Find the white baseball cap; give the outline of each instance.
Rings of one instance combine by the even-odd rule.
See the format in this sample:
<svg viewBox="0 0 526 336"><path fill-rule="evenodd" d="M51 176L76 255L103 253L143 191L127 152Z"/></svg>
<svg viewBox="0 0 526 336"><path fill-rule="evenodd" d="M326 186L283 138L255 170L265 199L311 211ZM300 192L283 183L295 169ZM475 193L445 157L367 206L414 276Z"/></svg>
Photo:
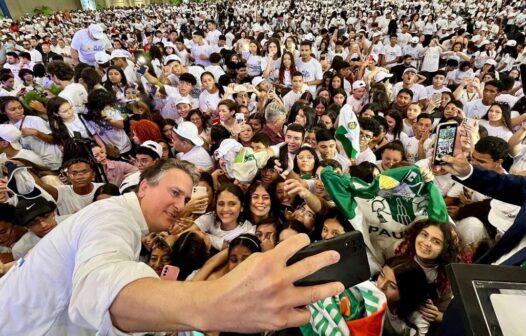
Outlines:
<svg viewBox="0 0 526 336"><path fill-rule="evenodd" d="M175 54L171 54L166 57L164 61L164 65L166 65L170 62L173 61L177 61L182 64L182 62L180 58L176 55Z"/></svg>
<svg viewBox="0 0 526 336"><path fill-rule="evenodd" d="M378 83L384 80L384 79L393 77L393 74L388 73L384 71L380 71L375 75L374 79L375 83Z"/></svg>
<svg viewBox="0 0 526 336"><path fill-rule="evenodd" d="M408 72L414 72L416 74L418 73L417 69L413 67L409 67L407 68L403 71L403 75L404 74Z"/></svg>
<svg viewBox="0 0 526 336"><path fill-rule="evenodd" d="M410 43L419 43L419 38L416 36L415 36L411 38Z"/></svg>
<svg viewBox="0 0 526 336"><path fill-rule="evenodd" d="M105 52L103 51L98 51L100 52L96 52L94 56L97 64L104 64L110 61L111 60L111 56Z"/></svg>
<svg viewBox="0 0 526 336"><path fill-rule="evenodd" d="M497 66L497 62L493 59L487 59L484 64L488 64L490 65Z"/></svg>
<svg viewBox="0 0 526 336"><path fill-rule="evenodd" d="M265 80L264 78L260 76L257 76L252 79L252 84L255 88L256 87Z"/></svg>
<svg viewBox="0 0 526 336"><path fill-rule="evenodd" d="M176 127L172 128L175 133L183 138L190 140L194 145L198 146L202 146L204 142L202 138L199 137L199 135L197 127L193 123L188 121L183 121L185 122L180 123L176 129Z"/></svg>
<svg viewBox="0 0 526 336"><path fill-rule="evenodd" d="M366 83L362 80L357 80L359 81L355 81L352 85L352 90L358 89L360 88L364 88L366 87Z"/></svg>
<svg viewBox="0 0 526 336"><path fill-rule="evenodd" d="M520 210L520 207L515 205L509 204L493 199L490 203L491 209L488 215L488 220L492 225L498 229L503 232L507 231L514 221L517 215Z"/></svg>
<svg viewBox="0 0 526 336"><path fill-rule="evenodd" d="M130 53L125 50L121 49L117 49L112 51L110 57L112 58L110 59L121 58L131 58L131 57Z"/></svg>
<svg viewBox="0 0 526 336"><path fill-rule="evenodd" d="M88 28L89 34L90 32L93 37L93 38L97 40L102 39L106 36L105 35L101 26L97 24L91 24Z"/></svg>
<svg viewBox="0 0 526 336"><path fill-rule="evenodd" d="M516 40L510 40L506 42L506 46L515 47L517 44Z"/></svg>
<svg viewBox="0 0 526 336"><path fill-rule="evenodd" d="M156 153L161 159L163 152L162 146L158 143L154 141L150 140L148 140L144 142L138 147L149 149Z"/></svg>
<svg viewBox="0 0 526 336"><path fill-rule="evenodd" d="M1 124L0 127L0 139L9 142L12 147L16 150L21 150L22 146L19 141L22 135L19 129L13 125L9 124Z"/></svg>
<svg viewBox="0 0 526 336"><path fill-rule="evenodd" d="M171 48L175 50L176 49L174 44L171 42L165 42L164 44L164 48Z"/></svg>
<svg viewBox="0 0 526 336"><path fill-rule="evenodd" d="M192 105L192 103L189 97L178 97L180 98L175 101L176 106L180 104L185 104Z"/></svg>
<svg viewBox="0 0 526 336"><path fill-rule="evenodd" d="M119 188L119 189L120 194L124 194L122 193L127 189L131 187L134 187L138 185L140 181L140 175L142 175L138 172L129 175L123 180Z"/></svg>
<svg viewBox="0 0 526 336"><path fill-rule="evenodd" d="M378 58L379 58L377 54L370 54L369 57L373 59L375 63L376 61L376 63L378 62Z"/></svg>

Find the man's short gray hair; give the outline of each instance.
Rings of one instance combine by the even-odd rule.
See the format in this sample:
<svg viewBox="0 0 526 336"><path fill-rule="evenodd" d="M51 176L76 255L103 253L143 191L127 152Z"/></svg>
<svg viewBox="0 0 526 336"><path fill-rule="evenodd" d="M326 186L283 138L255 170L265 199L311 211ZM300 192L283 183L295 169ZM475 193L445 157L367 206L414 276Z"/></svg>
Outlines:
<svg viewBox="0 0 526 336"><path fill-rule="evenodd" d="M160 180L166 173L168 171L172 169L179 169L185 172L191 177L193 184L196 184L200 178L200 174L198 170L195 165L187 161L172 158L170 159L162 159L158 160L150 167L144 171L141 175L140 181L146 180L148 184L154 186L158 184Z"/></svg>
<svg viewBox="0 0 526 336"><path fill-rule="evenodd" d="M286 118L286 111L283 105L280 104L276 102L271 102L266 106L265 111L265 120L268 122L273 122Z"/></svg>

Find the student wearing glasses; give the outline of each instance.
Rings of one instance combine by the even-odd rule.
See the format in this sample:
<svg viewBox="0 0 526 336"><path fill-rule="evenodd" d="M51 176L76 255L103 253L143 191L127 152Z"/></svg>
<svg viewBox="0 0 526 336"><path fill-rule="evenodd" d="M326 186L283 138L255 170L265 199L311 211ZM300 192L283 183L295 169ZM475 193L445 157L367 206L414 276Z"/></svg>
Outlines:
<svg viewBox="0 0 526 336"><path fill-rule="evenodd" d="M37 177L36 182L53 197L56 202L58 211L60 215L71 215L93 202L93 197L95 192L99 186L104 184L92 182L95 176L95 171L92 165L87 159L81 158L77 158L68 161L63 167L66 171L66 175L71 184L57 187L52 186L43 182Z"/></svg>
<svg viewBox="0 0 526 336"><path fill-rule="evenodd" d="M376 119L372 118L362 117L358 119L360 127L360 139L359 137L360 152L356 159L356 164L359 164L363 162L367 162L376 163L376 157L374 153L369 146L372 140L376 137L380 135L380 125Z"/></svg>

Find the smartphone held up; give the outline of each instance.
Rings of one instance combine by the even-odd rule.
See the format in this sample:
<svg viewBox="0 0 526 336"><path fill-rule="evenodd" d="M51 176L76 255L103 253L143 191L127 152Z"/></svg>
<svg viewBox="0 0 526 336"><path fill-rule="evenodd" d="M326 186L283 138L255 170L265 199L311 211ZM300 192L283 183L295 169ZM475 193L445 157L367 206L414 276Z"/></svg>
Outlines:
<svg viewBox="0 0 526 336"><path fill-rule="evenodd" d="M308 286L321 284L338 281L348 288L365 281L369 279L371 275L366 252L366 248L362 234L358 231L353 231L332 238L327 240L323 240L312 243L299 251L288 260L287 264L291 265L299 261L326 251L337 251L340 255L340 260L335 264L325 267L293 284L296 286Z"/></svg>
<svg viewBox="0 0 526 336"><path fill-rule="evenodd" d="M436 139L433 158L433 165L443 165L447 163L441 159L446 155L454 157L455 149L455 144L459 125L455 122L437 124Z"/></svg>

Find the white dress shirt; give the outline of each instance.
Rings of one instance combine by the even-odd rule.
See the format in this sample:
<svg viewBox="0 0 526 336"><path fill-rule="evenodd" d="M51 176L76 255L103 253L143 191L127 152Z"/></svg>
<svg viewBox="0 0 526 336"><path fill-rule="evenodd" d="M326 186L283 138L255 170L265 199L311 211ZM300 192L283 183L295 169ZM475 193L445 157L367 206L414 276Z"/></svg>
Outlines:
<svg viewBox="0 0 526 336"><path fill-rule="evenodd" d="M0 322L2 335L47 335L51 336L82 335L128 335L116 329L112 324L109 309L119 292L131 282L147 277L158 278L155 272L145 264L138 262L141 248L141 237L149 232L148 227L135 192L93 203L67 219L48 234L34 247L26 257L18 260L16 264L0 281Z"/></svg>

